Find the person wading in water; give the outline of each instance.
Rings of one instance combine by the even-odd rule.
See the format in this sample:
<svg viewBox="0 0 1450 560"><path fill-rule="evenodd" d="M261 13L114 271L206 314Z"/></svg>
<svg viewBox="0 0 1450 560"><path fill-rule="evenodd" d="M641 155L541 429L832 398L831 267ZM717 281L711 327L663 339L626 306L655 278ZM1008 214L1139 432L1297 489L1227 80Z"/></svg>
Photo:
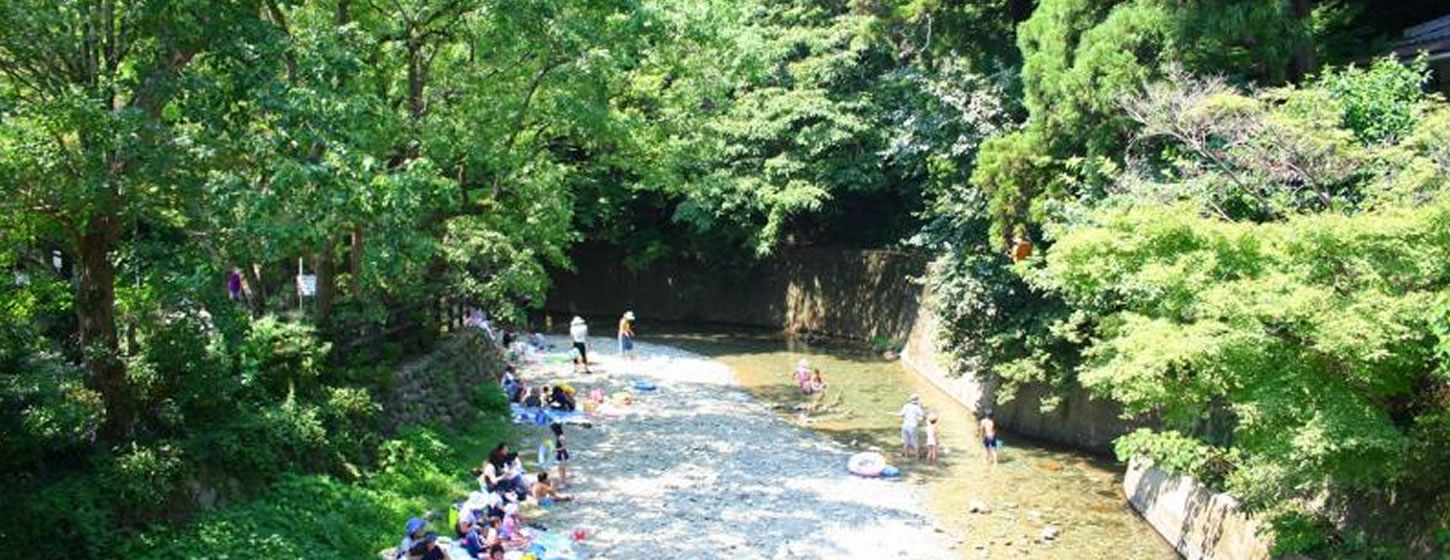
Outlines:
<svg viewBox="0 0 1450 560"><path fill-rule="evenodd" d="M618 328L619 350L621 356L627 359L633 360L633 349L635 334L632 327L635 317L632 311L626 311L619 322Z"/></svg>
<svg viewBox="0 0 1450 560"><path fill-rule="evenodd" d="M985 449L987 461L989 465L996 465L998 460L997 453L998 443L995 422L992 411L987 410L979 421L978 429Z"/></svg>

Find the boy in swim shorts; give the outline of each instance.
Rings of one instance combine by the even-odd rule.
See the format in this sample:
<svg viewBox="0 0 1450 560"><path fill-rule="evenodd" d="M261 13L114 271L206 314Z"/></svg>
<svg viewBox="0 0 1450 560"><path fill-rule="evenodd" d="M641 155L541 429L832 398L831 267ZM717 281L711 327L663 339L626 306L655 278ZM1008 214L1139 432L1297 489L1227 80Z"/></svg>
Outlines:
<svg viewBox="0 0 1450 560"><path fill-rule="evenodd" d="M989 465L997 465L997 449L999 445L997 438L995 423L992 411L988 410L984 414L980 421L978 427L986 453L986 458Z"/></svg>

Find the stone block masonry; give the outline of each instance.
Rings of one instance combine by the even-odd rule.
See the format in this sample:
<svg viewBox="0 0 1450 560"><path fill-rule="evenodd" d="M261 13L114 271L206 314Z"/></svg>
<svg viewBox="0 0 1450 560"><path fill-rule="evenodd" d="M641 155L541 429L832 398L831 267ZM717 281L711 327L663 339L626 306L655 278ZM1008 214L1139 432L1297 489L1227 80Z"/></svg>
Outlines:
<svg viewBox="0 0 1450 560"><path fill-rule="evenodd" d="M390 432L405 426L429 423L458 426L475 418L474 394L478 387L491 383L497 383L505 364L505 357L480 329L465 328L441 342L433 352L401 365L394 373L394 387L384 402L384 417Z"/></svg>

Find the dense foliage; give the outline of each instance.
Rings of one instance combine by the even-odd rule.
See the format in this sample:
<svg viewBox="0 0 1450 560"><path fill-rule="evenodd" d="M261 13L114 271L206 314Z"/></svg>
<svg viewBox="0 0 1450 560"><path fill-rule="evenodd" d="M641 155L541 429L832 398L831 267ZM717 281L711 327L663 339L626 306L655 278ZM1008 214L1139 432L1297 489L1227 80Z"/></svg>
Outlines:
<svg viewBox="0 0 1450 560"><path fill-rule="evenodd" d="M1100 186L1065 197L1038 196L1042 237L1051 243L1044 256L1016 264L972 250L943 260L937 286L950 326L948 338L963 345L969 367L1011 389L1027 382L1065 388L1077 384L1123 405L1128 417L1151 418L1149 426L1117 441L1121 458L1142 456L1230 491L1271 522L1279 551L1332 556L1392 557L1433 554L1450 512L1450 489L1434 473L1450 448L1450 378L1445 377L1443 323L1450 296L1450 170L1445 144L1450 104L1425 94L1426 67L1381 60L1368 67L1326 71L1301 85L1244 92L1217 78L1201 79L1177 68L1114 101L1133 136L1116 155L1121 166L1099 174ZM992 231L988 204L971 207L976 232Z"/></svg>
<svg viewBox="0 0 1450 560"><path fill-rule="evenodd" d="M1441 2L1314 1L1024 0L520 0L176 0L9 0L0 10L0 388L0 482L13 489L0 504L0 549L61 538L78 557L105 557L124 541L140 554L314 556L376 544L365 534L405 506L387 473L394 447L379 435L378 409L396 359L430 347L444 298L479 305L503 321L522 321L578 240L623 245L630 266L667 255L693 257L708 266L745 263L784 244L906 245L937 257L932 282L959 371L992 382L1002 400L1027 383L1090 390L1155 423L1119 441L1120 451L1215 483L1272 520L1281 550L1370 557L1427 556L1445 547L1450 490L1435 475L1450 444L1449 319L1450 109L1427 91L1427 63L1377 59L1404 27L1440 15ZM250 540L307 502L373 504L387 515L339 506L340 540ZM234 500L278 484L270 500L209 516L185 535L202 549L131 537L148 525L185 521L209 492ZM298 273L316 275L316 294L300 297L294 284ZM1020 239L1036 252L1017 263L1004 254ZM244 284L237 302L228 296L229 270Z"/></svg>

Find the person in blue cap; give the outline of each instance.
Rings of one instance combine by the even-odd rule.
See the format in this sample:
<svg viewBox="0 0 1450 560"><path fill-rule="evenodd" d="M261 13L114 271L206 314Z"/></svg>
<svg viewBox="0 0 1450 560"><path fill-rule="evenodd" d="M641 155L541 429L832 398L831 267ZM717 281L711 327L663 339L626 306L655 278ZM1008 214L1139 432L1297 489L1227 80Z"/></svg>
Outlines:
<svg viewBox="0 0 1450 560"><path fill-rule="evenodd" d="M437 534L433 532L428 532L420 539L415 542L412 547L407 553L407 560L447 560L447 554L437 541Z"/></svg>
<svg viewBox="0 0 1450 560"><path fill-rule="evenodd" d="M405 535L397 550L396 558L405 558L414 547L414 545L422 541L425 537L425 530L427 527L427 522L423 518L413 517L406 522L405 529Z"/></svg>

